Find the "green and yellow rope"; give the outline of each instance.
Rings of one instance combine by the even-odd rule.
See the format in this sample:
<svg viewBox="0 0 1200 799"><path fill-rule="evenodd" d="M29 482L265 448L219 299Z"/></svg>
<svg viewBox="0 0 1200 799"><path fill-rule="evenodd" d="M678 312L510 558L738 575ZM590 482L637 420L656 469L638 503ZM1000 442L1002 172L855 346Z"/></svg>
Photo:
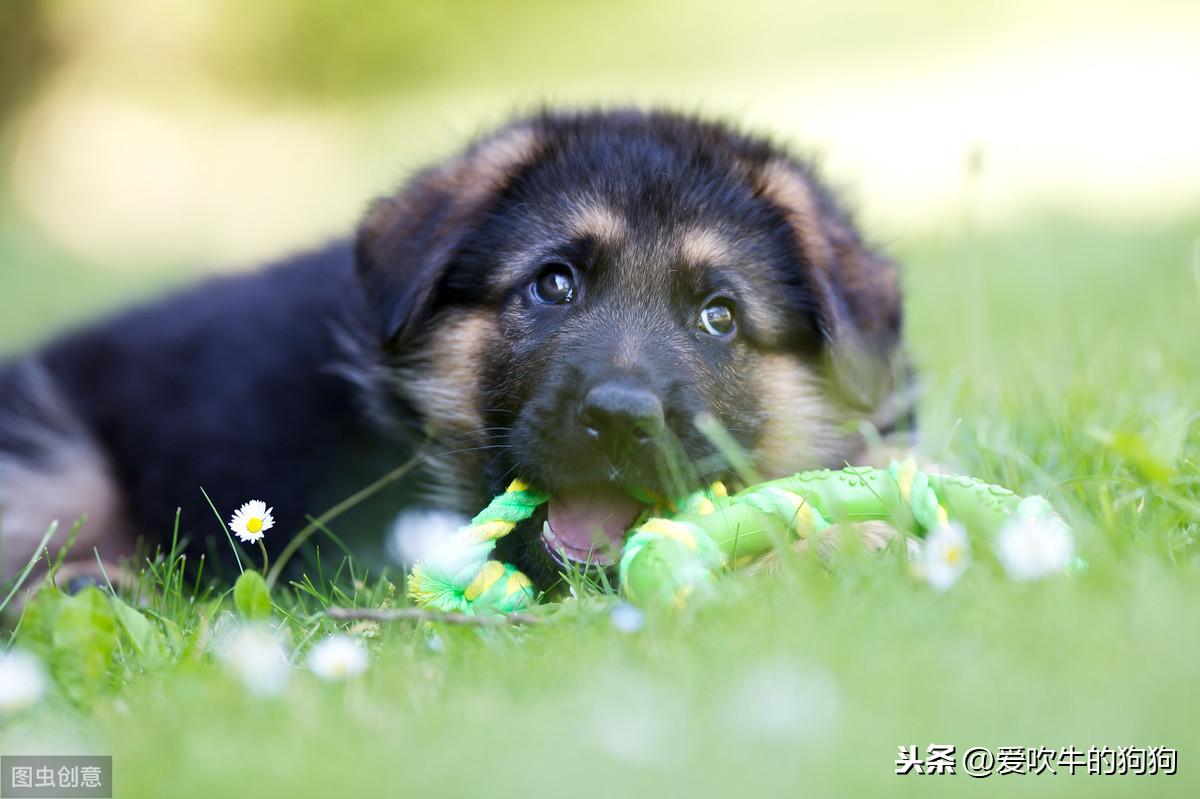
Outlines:
<svg viewBox="0 0 1200 799"><path fill-rule="evenodd" d="M408 594L419 605L448 612L477 613L512 613L526 608L536 598L530 580L513 566L488 558L497 540L510 533L517 524L529 518L549 497L534 490L521 480L514 480L503 494L499 495L454 536L434 558L413 567L408 580Z"/></svg>
<svg viewBox="0 0 1200 799"><path fill-rule="evenodd" d="M731 497L720 482L674 503L675 514L647 518L626 538L618 568L620 589L632 602L681 604L725 566L735 566L794 540L804 539L836 522L887 521L899 530L918 536L955 519L982 534L990 533L1013 514L1027 520L1055 515L1048 502L1040 497L1021 498L1007 489L959 475L931 475L918 470L911 460L880 469L867 467L809 471L753 486ZM409 581L409 595L422 607L467 613L513 613L527 608L537 597L528 578L511 565L488 559L497 542L548 500L548 496L517 479L434 555L413 568Z"/></svg>

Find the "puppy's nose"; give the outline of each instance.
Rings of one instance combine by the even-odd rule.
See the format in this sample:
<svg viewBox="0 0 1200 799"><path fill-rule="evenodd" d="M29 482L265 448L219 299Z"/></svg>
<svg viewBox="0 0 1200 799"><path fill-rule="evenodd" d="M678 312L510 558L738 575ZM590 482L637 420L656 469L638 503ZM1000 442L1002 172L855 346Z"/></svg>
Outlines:
<svg viewBox="0 0 1200 799"><path fill-rule="evenodd" d="M661 401L654 392L638 384L619 381L608 381L596 385L587 392L580 409L580 419L588 434L596 444L612 452L618 452L627 448L644 444L657 437L664 429L664 414Z"/></svg>

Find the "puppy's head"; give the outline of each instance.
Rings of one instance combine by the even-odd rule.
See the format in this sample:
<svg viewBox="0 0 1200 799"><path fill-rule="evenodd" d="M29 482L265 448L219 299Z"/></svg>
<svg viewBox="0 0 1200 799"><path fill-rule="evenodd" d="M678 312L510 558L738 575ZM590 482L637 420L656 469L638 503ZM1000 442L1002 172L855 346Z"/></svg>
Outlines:
<svg viewBox="0 0 1200 799"><path fill-rule="evenodd" d="M701 416L714 416L768 478L854 458L855 440L846 423L873 413L892 390L890 361L901 329L896 268L868 248L808 168L770 145L722 126L676 115L624 111L540 116L508 126L450 161L415 177L397 196L376 203L359 230L358 267L394 371L394 385L445 453L439 480L468 511L518 476L551 493L547 524L517 542L516 560L536 573L539 549L559 560L607 562L646 498L673 495L726 472L729 466L695 424Z"/></svg>

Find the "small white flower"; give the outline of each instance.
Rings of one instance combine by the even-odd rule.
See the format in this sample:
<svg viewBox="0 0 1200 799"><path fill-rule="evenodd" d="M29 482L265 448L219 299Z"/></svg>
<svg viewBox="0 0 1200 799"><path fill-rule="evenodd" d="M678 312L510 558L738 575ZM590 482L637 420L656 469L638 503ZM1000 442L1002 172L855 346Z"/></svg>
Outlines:
<svg viewBox="0 0 1200 799"><path fill-rule="evenodd" d="M638 632L643 628L645 621L644 614L636 607L626 602L621 602L614 606L610 614L610 620L613 626L619 631L630 634Z"/></svg>
<svg viewBox="0 0 1200 799"><path fill-rule="evenodd" d="M366 649L358 640L343 634L333 634L314 646L308 655L307 662L310 669L320 678L327 681L339 681L351 679L363 673L368 665L368 655Z"/></svg>
<svg viewBox="0 0 1200 799"><path fill-rule="evenodd" d="M19 650L0 652L0 715L17 712L32 706L40 700L46 688L45 672L39 659L33 655Z"/></svg>
<svg viewBox="0 0 1200 799"><path fill-rule="evenodd" d="M274 524L272 513L273 508L268 508L265 502L258 500L252 500L241 506L234 514L230 523L230 528L242 542L253 543L259 541L263 536Z"/></svg>
<svg viewBox="0 0 1200 799"><path fill-rule="evenodd" d="M1069 527L1061 518L1052 515L1042 518L1026 519L1016 518L1006 523L998 533L996 541L997 556L1011 578L1022 581L1038 579L1063 570L1070 564L1074 553L1074 543Z"/></svg>
<svg viewBox="0 0 1200 799"><path fill-rule="evenodd" d="M960 525L952 523L938 527L928 533L921 551L921 571L925 580L930 586L939 591L946 591L957 581L969 563L969 542L964 528Z"/></svg>
<svg viewBox="0 0 1200 799"><path fill-rule="evenodd" d="M225 637L219 645L218 656L242 681L251 692L259 696L273 696L282 693L288 684L291 669L282 636L276 631L263 625L248 625L237 629Z"/></svg>

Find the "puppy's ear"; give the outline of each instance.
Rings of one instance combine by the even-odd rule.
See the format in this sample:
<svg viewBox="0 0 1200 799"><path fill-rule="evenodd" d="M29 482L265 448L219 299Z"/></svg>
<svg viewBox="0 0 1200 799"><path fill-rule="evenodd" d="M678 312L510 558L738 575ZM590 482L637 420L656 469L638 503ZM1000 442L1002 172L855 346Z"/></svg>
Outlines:
<svg viewBox="0 0 1200 799"><path fill-rule="evenodd" d="M782 157L766 161L756 172L756 190L780 211L791 229L798 254L806 267L808 280L818 302L818 324L828 347L833 371L847 399L865 408L874 408L892 392L902 322L901 294L896 263L867 247L849 219L803 164Z"/></svg>
<svg viewBox="0 0 1200 799"><path fill-rule="evenodd" d="M481 221L491 203L506 189L515 174L537 156L538 140L535 130L526 124L505 128L473 145L460 156L415 175L398 194L375 201L359 226L356 244L357 269L370 307L375 312L384 343L397 344L415 333L432 312L437 287L468 232Z"/></svg>

